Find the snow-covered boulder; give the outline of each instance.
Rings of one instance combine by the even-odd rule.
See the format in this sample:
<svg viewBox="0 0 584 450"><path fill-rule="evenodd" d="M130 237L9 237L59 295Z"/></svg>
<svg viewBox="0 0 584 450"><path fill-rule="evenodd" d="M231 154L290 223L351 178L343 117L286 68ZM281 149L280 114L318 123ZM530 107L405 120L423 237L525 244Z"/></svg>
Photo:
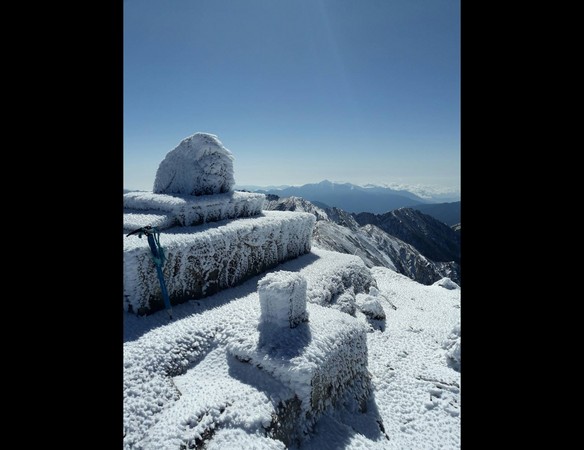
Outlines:
<svg viewBox="0 0 584 450"><path fill-rule="evenodd" d="M293 328L303 322L308 321L308 314L306 308L306 297L307 283L305 278L301 275L297 273L285 271L277 271L268 274L258 282L258 293L260 301L261 311L260 325L267 332L285 332L287 328Z"/></svg>
<svg viewBox="0 0 584 450"><path fill-rule="evenodd" d="M211 134L199 132L182 140L178 146L167 154L165 158L160 164L156 174L153 190L154 193L164 194L207 195L230 192L234 187L233 157L232 153L226 149L216 136Z"/></svg>
<svg viewBox="0 0 584 450"><path fill-rule="evenodd" d="M315 303L323 306L335 308L347 313L353 315L355 311L355 294L366 292L377 285L370 271L365 265L362 259L358 256L342 254L320 249L315 249L315 253L335 254L335 260L339 265L329 265L319 272L310 274L308 279L307 298L308 302Z"/></svg>
<svg viewBox="0 0 584 450"><path fill-rule="evenodd" d="M361 312L371 319L380 320L385 320L386 316L385 312L380 302L378 297L370 294L358 294L356 297L356 302L357 306Z"/></svg>
<svg viewBox="0 0 584 450"><path fill-rule="evenodd" d="M298 402L290 401L279 414L278 422L281 431L275 436L289 445L301 443L322 414L339 403L352 404L357 409L363 409L371 392L371 377L368 370L367 347L367 328L364 323L346 314L329 307L308 303L307 308L310 316L310 320L286 331L276 342L263 342L261 338L261 328L254 327L253 323L242 323L237 330L237 336L228 343L227 351L240 360L251 364L263 370L294 392Z"/></svg>
<svg viewBox="0 0 584 450"><path fill-rule="evenodd" d="M234 286L251 277L262 273L283 262L310 252L312 235L315 219L312 214L303 213L266 211L261 216L189 227L173 227L160 234L160 242L166 257L163 272L171 304L177 304L188 300L206 297L220 290ZM147 240L134 235L124 238L124 309L141 315L164 309L161 290Z"/></svg>
<svg viewBox="0 0 584 450"><path fill-rule="evenodd" d="M433 284L433 285L442 287L449 290L460 289L460 286L449 278L450 277L444 277L434 283Z"/></svg>
<svg viewBox="0 0 584 450"><path fill-rule="evenodd" d="M442 345L446 352L446 357L449 364L454 370L460 371L461 357L461 347L460 326L460 322L454 326L452 331L444 341Z"/></svg>
<svg viewBox="0 0 584 450"><path fill-rule="evenodd" d="M336 297L336 301L330 304L332 308L337 309L354 317L356 310L356 304L354 291L352 287L351 287Z"/></svg>

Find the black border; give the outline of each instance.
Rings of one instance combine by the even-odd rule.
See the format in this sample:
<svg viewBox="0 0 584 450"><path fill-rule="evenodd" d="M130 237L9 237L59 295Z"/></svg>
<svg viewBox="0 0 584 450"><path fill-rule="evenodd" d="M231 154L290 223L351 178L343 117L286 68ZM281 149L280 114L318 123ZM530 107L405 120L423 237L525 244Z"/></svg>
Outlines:
<svg viewBox="0 0 584 450"><path fill-rule="evenodd" d="M52 119L60 124L52 126L70 147L61 161L56 161L58 168L53 177L55 193L52 200L59 203L58 222L64 224L54 242L61 257L59 262L49 259L45 261L48 269L54 271L51 280L55 295L50 305L52 317L41 319L54 341L50 344L54 352L48 370L54 373L56 381L45 389L55 411L48 411L54 421L53 430L59 440L79 448L86 447L109 449L123 448L123 313L121 307L123 295L123 254L122 250L123 206L123 0L113 0L97 4L76 6L73 12L60 19L67 22L64 28L51 21L51 29L59 29L61 45L68 50L60 75L52 87L65 104L57 106L68 113L62 117L58 111ZM65 411L66 418L56 411Z"/></svg>

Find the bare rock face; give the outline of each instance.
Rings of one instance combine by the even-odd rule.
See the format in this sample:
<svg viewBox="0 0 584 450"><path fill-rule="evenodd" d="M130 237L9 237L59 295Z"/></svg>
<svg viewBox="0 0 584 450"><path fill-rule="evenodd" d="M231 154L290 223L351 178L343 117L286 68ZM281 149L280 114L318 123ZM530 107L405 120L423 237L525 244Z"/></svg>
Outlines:
<svg viewBox="0 0 584 450"><path fill-rule="evenodd" d="M198 132L191 136L184 139L176 148L169 152L159 166L157 171L153 188L153 192L159 194L208 195L231 192L235 183L233 167L234 157L230 151L226 149L216 136L211 134Z"/></svg>

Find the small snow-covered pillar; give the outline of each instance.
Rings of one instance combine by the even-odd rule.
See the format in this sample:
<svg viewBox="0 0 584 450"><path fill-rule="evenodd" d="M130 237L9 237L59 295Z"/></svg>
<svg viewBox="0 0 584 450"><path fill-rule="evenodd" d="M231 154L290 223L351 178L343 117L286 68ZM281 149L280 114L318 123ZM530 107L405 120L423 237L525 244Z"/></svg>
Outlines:
<svg viewBox="0 0 584 450"><path fill-rule="evenodd" d="M285 271L277 271L268 274L258 282L258 290L261 312L260 324L265 328L274 329L296 328L299 324L308 320L308 315L306 304L307 281L303 276L298 273Z"/></svg>

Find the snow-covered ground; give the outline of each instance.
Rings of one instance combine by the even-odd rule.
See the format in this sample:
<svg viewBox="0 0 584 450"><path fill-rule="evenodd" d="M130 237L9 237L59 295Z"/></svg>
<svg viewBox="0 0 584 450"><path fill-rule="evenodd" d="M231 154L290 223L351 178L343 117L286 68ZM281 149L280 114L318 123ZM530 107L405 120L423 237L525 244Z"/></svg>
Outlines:
<svg viewBox="0 0 584 450"><path fill-rule="evenodd" d="M303 424L302 407L293 403L295 385L235 356L231 348L259 325L261 310L256 285L266 274L255 277L242 284L202 300L188 302L173 308L174 321L170 321L164 311L143 318L124 312L124 447L128 449L170 449L193 448L220 449L375 449L460 448L460 289L449 289L439 285L425 286L386 268L367 269L358 257L313 248L310 253L277 266L274 271L298 272L307 282L307 311L312 333L305 334L306 345L297 347L295 357L301 358L303 348L321 352L334 343L319 340L318 329L326 330L326 315L330 313L331 327L344 330L365 328L371 396L365 405L354 405L349 395L322 412L315 424ZM311 430L302 442L286 445L275 437L287 435L286 425L291 423ZM354 312L354 317L341 311Z"/></svg>

